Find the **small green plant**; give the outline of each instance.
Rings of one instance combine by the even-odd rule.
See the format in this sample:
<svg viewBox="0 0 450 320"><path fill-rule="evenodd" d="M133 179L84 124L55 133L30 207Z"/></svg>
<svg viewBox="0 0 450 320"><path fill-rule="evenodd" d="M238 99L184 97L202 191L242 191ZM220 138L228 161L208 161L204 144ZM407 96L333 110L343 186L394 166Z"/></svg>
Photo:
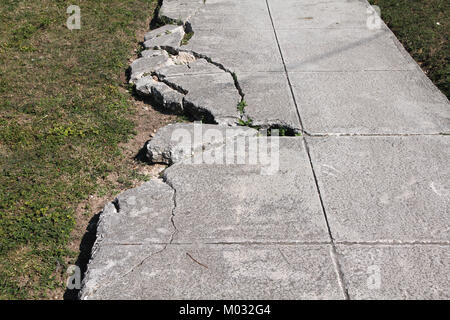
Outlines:
<svg viewBox="0 0 450 320"><path fill-rule="evenodd" d="M242 115L243 115L245 111L245 107L249 106L248 105L245 100L242 100L238 103L237 108L241 114Z"/></svg>
<svg viewBox="0 0 450 320"><path fill-rule="evenodd" d="M183 46L188 44L190 39L193 37L194 33L195 32L186 32L181 42L182 47Z"/></svg>

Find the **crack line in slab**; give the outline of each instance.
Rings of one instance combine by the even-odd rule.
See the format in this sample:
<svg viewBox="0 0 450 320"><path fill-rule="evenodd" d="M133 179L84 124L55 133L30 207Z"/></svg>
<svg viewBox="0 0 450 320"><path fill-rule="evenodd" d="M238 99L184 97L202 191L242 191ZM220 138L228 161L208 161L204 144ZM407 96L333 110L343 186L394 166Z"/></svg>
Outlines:
<svg viewBox="0 0 450 320"><path fill-rule="evenodd" d="M344 277L341 266L340 266L334 240L330 226L326 212L317 177L312 160L307 142L305 138L304 132L304 127L296 98L294 93L292 84L289 75L277 33L269 4L269 0L265 0L268 12L270 18L276 41L280 55L287 80L300 124L302 133L303 141L305 148L310 164L319 198L322 210L325 220L331 242L331 257L337 273L338 279L339 284L343 292L345 299L348 300L350 299L348 291L346 287Z"/></svg>
<svg viewBox="0 0 450 320"><path fill-rule="evenodd" d="M193 259L192 255L187 252L186 251L186 255L196 263L205 268L208 269L208 266L205 265L194 258Z"/></svg>
<svg viewBox="0 0 450 320"><path fill-rule="evenodd" d="M350 246L356 245L365 246L390 246L394 247L411 246L437 246L446 247L450 246L450 242L443 242L435 241L431 242L421 241L396 242L388 241L336 241L335 245ZM204 242L201 244L208 245L239 246L257 246L261 245L276 246L282 245L283 246L301 246L324 245L331 245L331 243L327 241L317 241L307 242L303 241L297 242L286 242L282 241L264 242L255 241L235 242L222 242ZM167 245L170 243L151 242L124 243L116 242L114 243L103 243L102 246L144 246ZM194 245L197 243L191 242L171 242L170 246L187 246Z"/></svg>
<svg viewBox="0 0 450 320"><path fill-rule="evenodd" d="M267 130L271 136L271 130L275 129L279 129L282 136L297 136L299 129L278 120L258 121L254 124L254 120L246 111L247 104L245 100L245 94L240 84L236 73L223 64L204 54L195 51L191 49L182 49L183 39L182 44L177 46L164 44L155 46L155 49L163 50L170 55L178 56L182 53L187 53L198 59L203 59L223 71L230 74L233 80L235 88L240 96L240 101L236 103L236 107L239 112L239 116L234 115L223 118L216 118L207 107L201 107L194 104L187 100L182 100L182 112L185 110L195 117L206 117L210 123L218 124L222 122L232 126L236 125L259 129ZM202 10L199 8L192 14L183 21L179 19L174 19L167 16L161 16L159 10L155 10L155 20L158 20L158 28L164 25L176 23L184 28L185 35L189 33L192 36L194 36L194 31L189 19L198 13ZM155 70L151 75L156 75L157 79L183 95L187 95L188 91L167 80ZM162 9L163 4L163 0L159 0L159 5ZM186 67L190 68L189 62Z"/></svg>
<svg viewBox="0 0 450 320"><path fill-rule="evenodd" d="M171 183L164 179L163 182L167 184L173 191L173 204L170 221L174 229L174 230L171 235L168 243L166 243L162 249L156 252L154 252L147 256L143 259L130 270L121 276L119 277L124 277L133 272L138 268L142 266L146 261L155 255L160 253L166 250L168 246L172 244L173 241L175 236L178 232L178 229L175 224L174 219L175 214L175 210L177 206L176 197L176 190Z"/></svg>

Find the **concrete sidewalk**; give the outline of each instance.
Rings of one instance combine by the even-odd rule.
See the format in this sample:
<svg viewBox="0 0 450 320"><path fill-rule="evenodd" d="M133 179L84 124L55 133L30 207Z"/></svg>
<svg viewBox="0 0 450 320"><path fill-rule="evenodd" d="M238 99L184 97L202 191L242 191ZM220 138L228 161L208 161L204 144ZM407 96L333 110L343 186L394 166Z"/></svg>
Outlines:
<svg viewBox="0 0 450 320"><path fill-rule="evenodd" d="M197 129L188 124L165 128L148 144L149 159L170 164L160 180L153 180L138 188L127 191L105 207L100 219L97 239L81 293L81 299L450 299L450 103L423 73L384 23L376 25L377 18L365 0L245 0L164 0L159 15L168 24L147 34L144 53L131 65L131 79L139 93L150 98L161 107L213 123L210 129L231 130L233 134L212 144L199 143L192 148L193 153L176 157L176 146L170 140L177 128L191 134ZM291 136L267 139L277 142L277 171L266 174L262 163L242 164L207 163L195 160L210 151L227 153L227 145L242 138L260 145L267 137L258 136L256 130L236 131L238 124L260 129L279 129ZM243 151L247 160L252 155L252 146L250 142Z"/></svg>

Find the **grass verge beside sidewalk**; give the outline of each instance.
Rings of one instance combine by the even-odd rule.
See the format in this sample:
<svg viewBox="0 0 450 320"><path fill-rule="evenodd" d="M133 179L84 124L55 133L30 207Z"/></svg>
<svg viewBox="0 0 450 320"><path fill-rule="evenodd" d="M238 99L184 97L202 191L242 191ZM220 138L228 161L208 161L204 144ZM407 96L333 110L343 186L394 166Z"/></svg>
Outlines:
<svg viewBox="0 0 450 320"><path fill-rule="evenodd" d="M450 47L448 42L450 35L450 1L446 0L368 0L373 5L380 6L382 18L402 43L412 56L419 64L427 75L448 98L450 97L450 62L449 64Z"/></svg>
<svg viewBox="0 0 450 320"><path fill-rule="evenodd" d="M136 104L126 86L124 73L143 34L136 36L136 31L146 31L155 6L156 0L62 1L47 0L35 1L2 0L0 11L0 299L22 299L61 298L64 291L67 265L76 261L78 248L68 246L81 219L90 220L92 213L88 203L77 213L78 205L93 195L110 195L148 178L123 162L125 156L120 146L134 135ZM81 6L81 30L71 30L66 27L67 9L72 4Z"/></svg>

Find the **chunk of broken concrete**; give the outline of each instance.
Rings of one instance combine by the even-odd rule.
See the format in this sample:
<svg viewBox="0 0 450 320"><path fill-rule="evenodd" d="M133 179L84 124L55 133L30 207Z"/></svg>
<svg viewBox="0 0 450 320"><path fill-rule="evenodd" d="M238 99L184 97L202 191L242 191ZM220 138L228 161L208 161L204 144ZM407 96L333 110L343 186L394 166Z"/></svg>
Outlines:
<svg viewBox="0 0 450 320"><path fill-rule="evenodd" d="M235 138L239 136L256 136L259 132L253 128L243 127L230 127L197 123L178 123L166 126L159 130L154 137L147 145L147 156L150 161L154 163L164 163L170 165L181 161L184 159L209 148L218 147L226 143L226 140ZM210 139L207 137L213 137L214 139Z"/></svg>
<svg viewBox="0 0 450 320"><path fill-rule="evenodd" d="M173 64L172 60L167 57L169 56L161 55L153 56L146 58L140 58L134 61L130 66L131 70L130 83L136 83L136 81L150 74L156 70L161 67L166 66Z"/></svg>
<svg viewBox="0 0 450 320"><path fill-rule="evenodd" d="M178 30L183 27L175 24L167 24L161 27L150 31L146 33L144 37L144 41L147 41L165 35L170 34Z"/></svg>
<svg viewBox="0 0 450 320"><path fill-rule="evenodd" d="M166 84L165 83L154 80L152 76L147 76L140 79L136 82L136 91L140 94L144 96L151 96L158 107L164 108L171 112L180 113L183 111L183 99L184 95L173 89Z"/></svg>
<svg viewBox="0 0 450 320"><path fill-rule="evenodd" d="M162 55L166 57L167 58L169 58L167 51L158 49L157 50L149 49L141 52L141 57L146 58L150 58L156 56L162 56Z"/></svg>
<svg viewBox="0 0 450 320"><path fill-rule="evenodd" d="M180 46L182 40L185 34L183 25L178 27L161 35L157 37L151 38L144 42L144 47L151 49L162 49L166 47L176 48Z"/></svg>

